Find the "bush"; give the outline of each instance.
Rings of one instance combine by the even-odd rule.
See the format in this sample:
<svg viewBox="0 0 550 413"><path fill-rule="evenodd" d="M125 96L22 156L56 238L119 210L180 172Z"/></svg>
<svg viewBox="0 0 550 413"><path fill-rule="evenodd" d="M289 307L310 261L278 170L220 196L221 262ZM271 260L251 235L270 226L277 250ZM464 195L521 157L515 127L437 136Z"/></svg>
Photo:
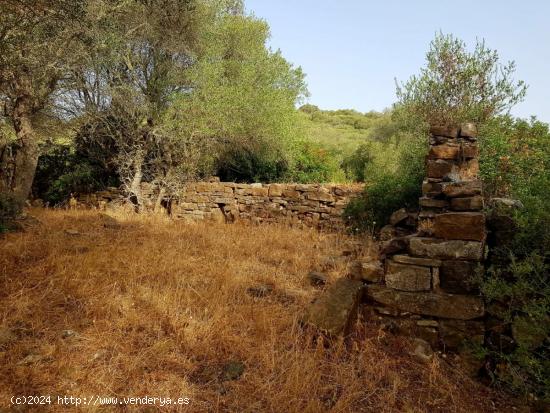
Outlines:
<svg viewBox="0 0 550 413"><path fill-rule="evenodd" d="M388 144L380 143L372 144L370 152L371 163L367 163L364 174L366 185L363 195L349 203L345 213L349 225L358 231L371 231L380 228L387 223L390 216L394 211L400 208L413 208L418 206L418 199L421 195L421 187L424 174L424 160L427 139L423 136L415 137L401 134L397 140ZM369 152L365 151L364 157L369 157Z"/></svg>
<svg viewBox="0 0 550 413"><path fill-rule="evenodd" d="M496 382L501 383L516 393L531 394L550 401L550 279L550 192L550 134L548 125L533 119L528 121L505 116L492 119L481 129L481 171L487 196L511 197L521 201L523 208L510 211L499 209L489 211L489 216L509 216L514 224L513 237L505 242L492 247L489 266L485 276L481 281L481 288L493 316L500 320L504 329L502 334L515 338L513 348L502 348L489 342L485 349L486 354L494 361L496 367L492 373Z"/></svg>
<svg viewBox="0 0 550 413"><path fill-rule="evenodd" d="M217 160L216 173L222 181L251 183L252 182L270 182L282 180L288 171L288 161L282 153L276 151L275 153L266 146L259 145L249 146L228 146L225 149L219 156ZM275 156L277 152L280 156Z"/></svg>
<svg viewBox="0 0 550 413"><path fill-rule="evenodd" d="M361 145L349 156L345 157L342 163L342 167L348 179L359 182L365 182L366 178L366 170L369 163L372 162L373 155L372 154L372 146L367 143Z"/></svg>
<svg viewBox="0 0 550 413"><path fill-rule="evenodd" d="M286 181L302 183L318 183L339 181L344 180L335 155L320 145L307 140L300 140L294 143L292 151L292 163L285 177Z"/></svg>
<svg viewBox="0 0 550 413"><path fill-rule="evenodd" d="M51 144L42 148L42 154L39 159L33 185L33 195L42 199L52 205L58 204L69 198L72 193L88 193L102 189L107 186L115 186L119 184L115 176L104 169L102 165L95 163L90 159L75 152L71 146L60 144Z"/></svg>

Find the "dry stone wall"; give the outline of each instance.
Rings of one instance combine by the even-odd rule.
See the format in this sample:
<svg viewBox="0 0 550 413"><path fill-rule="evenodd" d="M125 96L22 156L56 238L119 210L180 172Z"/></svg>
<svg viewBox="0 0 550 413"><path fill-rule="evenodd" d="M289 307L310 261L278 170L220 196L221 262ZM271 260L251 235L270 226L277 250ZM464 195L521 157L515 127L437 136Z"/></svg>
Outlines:
<svg viewBox="0 0 550 413"><path fill-rule="evenodd" d="M477 269L482 266L484 254L486 234L481 183L478 178L478 158L477 132L474 125L466 124L461 127L431 127L430 150L426 160L426 177L423 183L418 218L417 231L413 234L388 241L383 249L385 269L383 283L368 285L367 294L378 316L388 318L401 333L422 338L434 346L459 351L467 341L482 343L484 336L484 304L472 280Z"/></svg>
<svg viewBox="0 0 550 413"><path fill-rule="evenodd" d="M227 182L197 182L188 184L172 199L165 199L162 204L173 218L191 221L204 220L212 220L222 222L233 222L239 220L250 220L256 222L281 222L330 229L342 229L344 223L342 215L348 202L362 192L363 185L325 184L243 184ZM123 195L116 187L97 193L80 197L79 202L97 207L103 207L108 203L118 199ZM144 184L142 190L147 208L152 208L159 194L150 185Z"/></svg>

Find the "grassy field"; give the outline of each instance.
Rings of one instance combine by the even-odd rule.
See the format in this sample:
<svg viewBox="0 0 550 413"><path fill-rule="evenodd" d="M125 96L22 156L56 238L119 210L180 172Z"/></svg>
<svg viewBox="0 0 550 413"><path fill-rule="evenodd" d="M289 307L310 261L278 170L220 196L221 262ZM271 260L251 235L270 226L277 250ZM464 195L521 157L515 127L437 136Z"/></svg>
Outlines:
<svg viewBox="0 0 550 413"><path fill-rule="evenodd" d="M90 399L94 395L106 397L188 397L191 404L178 406L61 406L54 398L51 406L14 410L65 412L81 411L198 412L464 412L511 411L502 396L471 380L439 358L427 365L409 356L411 344L404 339L386 335L373 324L359 321L350 340L327 345L299 327L298 316L319 291L308 284L305 275L327 256L337 255L350 246L347 237L270 225L185 224L158 217L119 215L120 228L105 228L97 211L30 211L41 222L21 233L7 234L0 243L0 410L7 408L12 395L65 395ZM259 283L273 286L273 291L261 297L247 290ZM338 266L329 274L333 279L344 270Z"/></svg>

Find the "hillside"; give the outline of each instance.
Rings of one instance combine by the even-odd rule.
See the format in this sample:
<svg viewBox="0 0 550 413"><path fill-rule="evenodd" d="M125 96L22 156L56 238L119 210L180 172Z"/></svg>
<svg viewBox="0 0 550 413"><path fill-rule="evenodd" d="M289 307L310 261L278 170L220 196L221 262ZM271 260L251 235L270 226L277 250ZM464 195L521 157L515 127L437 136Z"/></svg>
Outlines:
<svg viewBox="0 0 550 413"><path fill-rule="evenodd" d="M387 142L395 132L396 126L392 121L390 112L372 112L362 113L351 109L331 110L322 110L312 105L304 105L299 110L306 136L343 158L350 155L363 143L375 141Z"/></svg>

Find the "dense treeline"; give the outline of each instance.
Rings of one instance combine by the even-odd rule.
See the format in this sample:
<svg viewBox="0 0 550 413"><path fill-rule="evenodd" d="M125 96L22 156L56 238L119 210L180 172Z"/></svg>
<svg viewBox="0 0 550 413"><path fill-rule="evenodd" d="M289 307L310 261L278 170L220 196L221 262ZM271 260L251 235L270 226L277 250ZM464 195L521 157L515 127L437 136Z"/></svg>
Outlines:
<svg viewBox="0 0 550 413"><path fill-rule="evenodd" d="M266 46L269 31L266 23L245 13L240 1L192 0L111 1L99 0L63 1L8 1L1 3L0 98L2 105L2 188L21 204L29 195L37 163L39 174L34 185L35 196L45 196L56 203L73 191L90 190L111 183L121 184L137 206L141 205L140 182L147 181L157 185L162 193L170 192L187 180L217 174L226 179L244 181L290 179L294 170L304 173L299 164L307 161L314 150L300 140L295 105L307 93L302 72Z"/></svg>

